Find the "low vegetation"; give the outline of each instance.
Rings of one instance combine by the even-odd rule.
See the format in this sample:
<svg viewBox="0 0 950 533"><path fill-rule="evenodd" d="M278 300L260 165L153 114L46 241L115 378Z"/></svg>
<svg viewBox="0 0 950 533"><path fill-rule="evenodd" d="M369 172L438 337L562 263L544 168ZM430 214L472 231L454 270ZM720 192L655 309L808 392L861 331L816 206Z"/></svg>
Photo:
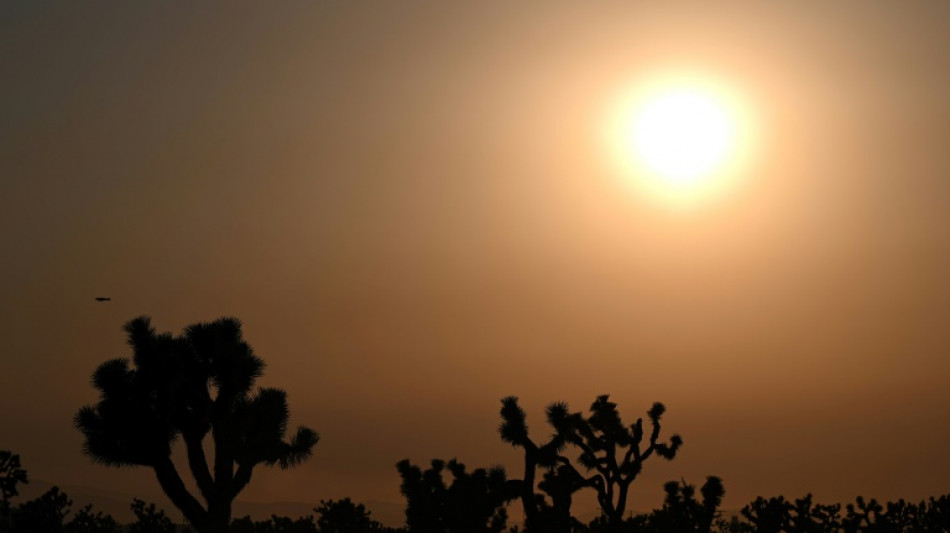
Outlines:
<svg viewBox="0 0 950 533"><path fill-rule="evenodd" d="M882 503L860 497L848 505L815 503L811 494L791 501L782 497L758 498L742 508L738 514L726 518L719 508L726 489L719 478L710 475L699 489L683 481L670 481L663 486L665 496L662 507L646 514L629 515L613 524L605 514L585 524L573 519L566 531L573 533L947 533L950 529L950 494L915 503L902 500ZM508 480L500 468L469 470L460 462L434 460L426 470L402 460L397 467L402 480L402 491L406 499L406 524L399 528L386 527L374 519L366 507L349 499L322 501L311 516L293 517L272 516L264 520L254 520L247 516L231 520L230 533L527 533L551 531L537 527L508 524L508 503L519 498L518 480ZM136 520L124 525L88 505L73 511L71 499L56 486L40 496L14 505L8 498L0 509L0 533L193 533L193 528L175 523L155 505L135 498L130 505ZM18 466L13 476L9 470L0 470L0 483L15 490L17 485L28 483L27 472ZM18 457L8 451L0 451L0 458Z"/></svg>

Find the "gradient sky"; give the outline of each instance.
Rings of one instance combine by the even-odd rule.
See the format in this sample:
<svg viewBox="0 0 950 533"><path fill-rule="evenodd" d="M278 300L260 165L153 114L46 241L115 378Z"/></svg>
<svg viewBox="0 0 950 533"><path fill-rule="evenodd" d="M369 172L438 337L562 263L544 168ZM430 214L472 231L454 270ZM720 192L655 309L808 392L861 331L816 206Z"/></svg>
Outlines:
<svg viewBox="0 0 950 533"><path fill-rule="evenodd" d="M722 476L729 509L760 495L814 495L820 500L919 498L945 493L950 472L950 277L950 38L950 3L584 2L227 2L20 2L0 3L0 329L0 449L14 449L36 479L158 495L152 474L144 469L114 470L90 464L70 420L78 408L97 399L88 376L106 358L129 355L120 326L134 316L149 315L162 332L229 314L245 321L245 337L269 366L263 383L289 392L293 424L308 424L323 435L311 462L291 472L259 470L241 499L305 501L333 498L400 501L396 461L456 457L472 467L503 463L517 476L520 455L497 437L499 398L521 396L535 436L546 436L542 408L557 399L585 409L597 394L610 393L631 422L657 400L666 403L665 430L682 434L686 444L673 463L649 462L629 501L638 510L660 503L663 481ZM666 68L700 73L728 83L744 95L760 126L759 148L748 180L721 202L686 211L665 209L622 184L607 158L600 126L630 85Z"/></svg>

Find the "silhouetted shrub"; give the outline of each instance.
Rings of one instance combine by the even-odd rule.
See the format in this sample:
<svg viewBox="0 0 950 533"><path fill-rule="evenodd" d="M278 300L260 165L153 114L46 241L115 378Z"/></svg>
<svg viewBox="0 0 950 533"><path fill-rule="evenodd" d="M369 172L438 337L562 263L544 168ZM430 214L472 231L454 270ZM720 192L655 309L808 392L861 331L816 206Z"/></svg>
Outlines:
<svg viewBox="0 0 950 533"><path fill-rule="evenodd" d="M317 513L317 525L320 533L376 533L385 530L381 524L370 517L370 513L363 504L356 504L348 498L341 500L321 501L321 505L313 510Z"/></svg>
<svg viewBox="0 0 950 533"><path fill-rule="evenodd" d="M721 518L717 520L715 526L718 533L754 533L755 531L752 525L737 516L733 516L728 519Z"/></svg>
<svg viewBox="0 0 950 533"><path fill-rule="evenodd" d="M231 533L317 533L317 529L314 523L312 514L294 519L272 515L268 520L253 522L249 516L233 520L231 527Z"/></svg>
<svg viewBox="0 0 950 533"><path fill-rule="evenodd" d="M69 522L64 527L64 531L68 533L115 533L119 531L119 526L115 519L109 515L105 515L101 512L92 512L92 505L87 505L77 511Z"/></svg>
<svg viewBox="0 0 950 533"><path fill-rule="evenodd" d="M950 497L944 496L915 504L901 500L882 504L873 499L867 500L859 496L854 503L847 504L843 514L839 504L825 505L813 504L811 494L791 502L780 496L767 499L760 497L742 509L741 514L748 522L751 531L766 533L778 532L791 533L946 533L950 530Z"/></svg>
<svg viewBox="0 0 950 533"><path fill-rule="evenodd" d="M69 512L72 502L65 493L60 492L59 488L55 486L36 499L25 502L19 505L11 514L12 530L18 533L55 533L63 531L64 519Z"/></svg>
<svg viewBox="0 0 950 533"><path fill-rule="evenodd" d="M477 469L469 473L464 465L453 459L447 463L440 460L433 460L430 468L424 471L407 460L399 461L397 468L402 479L401 491L407 500L406 517L408 531L415 533L500 533L505 530L507 523L507 513L504 505L519 495L519 483L508 481L503 468ZM442 474L446 467L453 477L451 484L446 485Z"/></svg>
<svg viewBox="0 0 950 533"><path fill-rule="evenodd" d="M128 528L129 533L175 533L177 528L173 521L160 509L158 509L154 503L147 503L139 499L133 499L131 506L132 510L136 517L136 522L131 523Z"/></svg>

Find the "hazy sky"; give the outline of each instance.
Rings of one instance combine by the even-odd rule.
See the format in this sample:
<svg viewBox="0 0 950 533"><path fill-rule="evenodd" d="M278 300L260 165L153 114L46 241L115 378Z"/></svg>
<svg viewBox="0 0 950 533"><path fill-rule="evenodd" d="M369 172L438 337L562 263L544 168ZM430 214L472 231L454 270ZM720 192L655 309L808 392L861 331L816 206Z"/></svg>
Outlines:
<svg viewBox="0 0 950 533"><path fill-rule="evenodd" d="M263 383L288 390L293 423L310 425L323 435L312 461L290 473L258 469L242 499L316 501L324 497L400 501L396 461L456 457L472 467L503 463L517 476L520 455L497 437L499 398L521 396L535 436L547 436L542 408L557 399L585 409L597 394L610 393L631 422L657 400L667 404L666 431L681 433L686 444L674 462L650 461L631 496L633 509L656 505L666 480L723 477L728 509L760 495L814 493L819 500L916 498L945 493L950 475L950 278L950 57L950 4L875 2L353 2L16 2L0 3L0 406L0 449L14 449L35 478L147 494L158 493L149 470L108 470L85 459L71 416L96 397L88 376L106 358L129 355L120 326L143 313L163 332L228 314L244 320L246 338L269 365ZM719 202L687 210L668 210L623 183L606 153L601 127L630 86L670 68L716 78L742 93L759 126L758 149L746 181Z"/></svg>

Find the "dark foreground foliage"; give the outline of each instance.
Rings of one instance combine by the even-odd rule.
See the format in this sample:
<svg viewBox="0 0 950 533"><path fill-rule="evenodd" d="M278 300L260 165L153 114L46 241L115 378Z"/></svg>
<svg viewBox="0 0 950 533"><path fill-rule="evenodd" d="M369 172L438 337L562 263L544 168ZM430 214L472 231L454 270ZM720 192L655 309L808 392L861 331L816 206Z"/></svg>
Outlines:
<svg viewBox="0 0 950 533"><path fill-rule="evenodd" d="M664 485L665 498L662 507L649 513L626 517L614 523L605 514L585 525L573 518L567 531L571 533L950 533L950 494L914 503L903 500L882 503L860 497L846 505L816 503L810 494L792 501L782 497L758 498L744 507L738 515L724 518L719 508L726 490L720 478L710 476L699 489L683 481L671 481ZM425 470L404 460L398 464L406 506L407 525L401 528L386 527L373 519L366 507L349 499L322 501L312 515L295 518L273 516L266 520L254 521L248 517L233 519L228 530L233 533L523 533L546 530L508 526L507 505L521 494L518 480L508 480L501 468L469 470L457 460L447 462L436 460ZM8 503L0 513L0 533L190 533L190 528L175 524L156 504L134 499L131 506L136 521L121 526L111 517L86 506L71 513L72 500L56 486L39 497L13 505ZM7 484L9 493L16 494L16 484L26 482L26 472L17 464L19 482Z"/></svg>
<svg viewBox="0 0 950 533"><path fill-rule="evenodd" d="M915 503L902 500L882 504L873 499L868 501L859 496L853 504L849 503L844 508L839 504L815 504L810 494L790 502L781 496L766 499L759 497L740 511L745 521L741 528L729 530L767 533L790 532L895 533L945 533L950 531L950 494Z"/></svg>
<svg viewBox="0 0 950 533"><path fill-rule="evenodd" d="M321 505L313 510L317 517L315 523L313 515L293 519L274 515L263 521L254 521L248 516L233 521L231 525L231 533L395 533L402 530L388 528L371 518L371 514L363 504L356 504L348 498L341 500L321 501Z"/></svg>

